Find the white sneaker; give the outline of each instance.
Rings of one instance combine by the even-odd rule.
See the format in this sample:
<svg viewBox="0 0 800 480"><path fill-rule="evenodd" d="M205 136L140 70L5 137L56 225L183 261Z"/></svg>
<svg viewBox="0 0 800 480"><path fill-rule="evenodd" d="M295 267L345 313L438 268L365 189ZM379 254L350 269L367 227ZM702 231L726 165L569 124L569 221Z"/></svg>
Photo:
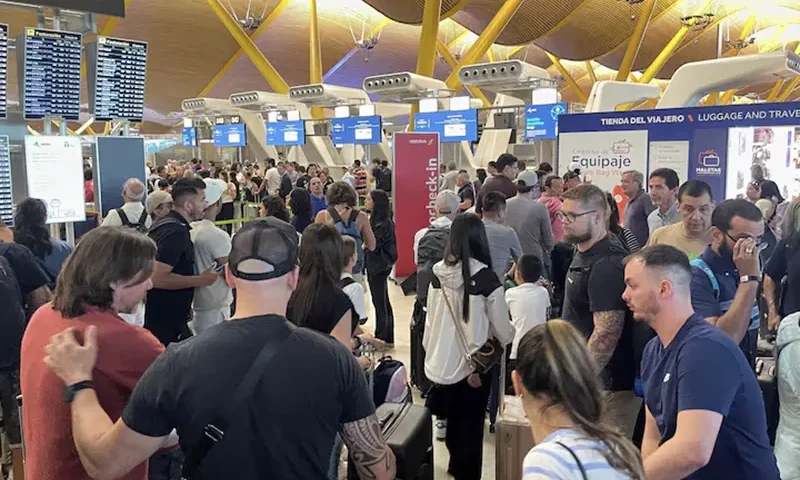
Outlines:
<svg viewBox="0 0 800 480"><path fill-rule="evenodd" d="M437 419L434 424L434 428L435 438L438 441L443 441L446 439L447 419Z"/></svg>

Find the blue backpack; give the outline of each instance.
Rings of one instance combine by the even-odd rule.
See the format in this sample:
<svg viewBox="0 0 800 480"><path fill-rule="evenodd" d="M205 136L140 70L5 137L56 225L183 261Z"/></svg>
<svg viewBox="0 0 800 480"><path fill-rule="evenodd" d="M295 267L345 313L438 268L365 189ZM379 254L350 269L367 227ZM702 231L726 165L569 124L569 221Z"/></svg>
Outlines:
<svg viewBox="0 0 800 480"><path fill-rule="evenodd" d="M690 261L690 265L703 271L710 281L714 295L715 300L719 302L720 292L720 287L719 282L715 274L708 264L703 259L698 257ZM759 320L759 309L757 303L751 310L751 321L749 329L757 328ZM720 302L720 308L723 314L731 307L733 300L722 302Z"/></svg>
<svg viewBox="0 0 800 480"><path fill-rule="evenodd" d="M353 274L362 274L364 267L364 258L363 241L361 233L355 220L359 212L357 209L353 209L347 222L341 218L334 208L331 207L327 210L334 222L334 226L342 236L348 236L354 239L356 243L356 250L358 259L356 264L353 269Z"/></svg>

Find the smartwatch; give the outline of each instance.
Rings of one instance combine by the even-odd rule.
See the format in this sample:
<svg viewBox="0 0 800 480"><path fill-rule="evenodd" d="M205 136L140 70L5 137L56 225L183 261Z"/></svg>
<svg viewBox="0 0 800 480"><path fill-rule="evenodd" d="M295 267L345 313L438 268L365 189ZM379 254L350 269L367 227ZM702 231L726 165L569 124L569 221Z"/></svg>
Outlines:
<svg viewBox="0 0 800 480"><path fill-rule="evenodd" d="M755 282L760 283L762 279L761 275L744 275L739 278L740 283Z"/></svg>
<svg viewBox="0 0 800 480"><path fill-rule="evenodd" d="M93 389L93 382L90 380L88 380L65 386L64 391L63 398L66 403L70 404L74 399L76 394L80 391L86 389Z"/></svg>

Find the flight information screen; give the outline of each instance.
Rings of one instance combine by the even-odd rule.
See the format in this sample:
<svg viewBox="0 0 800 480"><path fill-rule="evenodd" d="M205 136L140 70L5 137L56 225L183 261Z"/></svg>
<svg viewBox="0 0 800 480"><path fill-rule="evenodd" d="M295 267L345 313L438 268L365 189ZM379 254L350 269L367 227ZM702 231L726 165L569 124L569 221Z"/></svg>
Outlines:
<svg viewBox="0 0 800 480"><path fill-rule="evenodd" d="M8 25L4 24L0 24L0 118L7 118L7 94L8 60Z"/></svg>
<svg viewBox="0 0 800 480"><path fill-rule="evenodd" d="M13 194L9 145L9 137L6 135L0 135L0 222L4 222L7 226L11 226L13 222Z"/></svg>
<svg viewBox="0 0 800 480"><path fill-rule="evenodd" d="M81 59L82 37L80 33L58 31L27 27L16 45L23 45L22 66L23 80L21 89L24 107L24 115L26 119L41 119L48 116L59 117L69 120L78 120L80 111L81 71Z"/></svg>
<svg viewBox="0 0 800 480"><path fill-rule="evenodd" d="M148 45L144 42L107 37L98 37L97 41L87 44L87 65L89 73L89 88L90 100L96 120L103 121L122 119L139 122L143 119Z"/></svg>

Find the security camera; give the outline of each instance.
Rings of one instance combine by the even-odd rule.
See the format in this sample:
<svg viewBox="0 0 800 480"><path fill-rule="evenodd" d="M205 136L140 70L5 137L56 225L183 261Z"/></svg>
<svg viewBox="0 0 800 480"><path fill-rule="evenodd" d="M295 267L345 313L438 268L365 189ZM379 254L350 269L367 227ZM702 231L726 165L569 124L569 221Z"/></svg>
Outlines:
<svg viewBox="0 0 800 480"><path fill-rule="evenodd" d="M408 72L399 72L401 73L388 74L366 77L363 82L363 90L369 94L399 95L408 94L417 94L431 90L447 90L448 88L445 83L439 80L423 76Z"/></svg>
<svg viewBox="0 0 800 480"><path fill-rule="evenodd" d="M312 105L331 104L338 102L344 102L355 101L358 103L369 103L369 96L363 91L358 89L324 84L312 84L292 87L290 87L288 96L290 101Z"/></svg>

